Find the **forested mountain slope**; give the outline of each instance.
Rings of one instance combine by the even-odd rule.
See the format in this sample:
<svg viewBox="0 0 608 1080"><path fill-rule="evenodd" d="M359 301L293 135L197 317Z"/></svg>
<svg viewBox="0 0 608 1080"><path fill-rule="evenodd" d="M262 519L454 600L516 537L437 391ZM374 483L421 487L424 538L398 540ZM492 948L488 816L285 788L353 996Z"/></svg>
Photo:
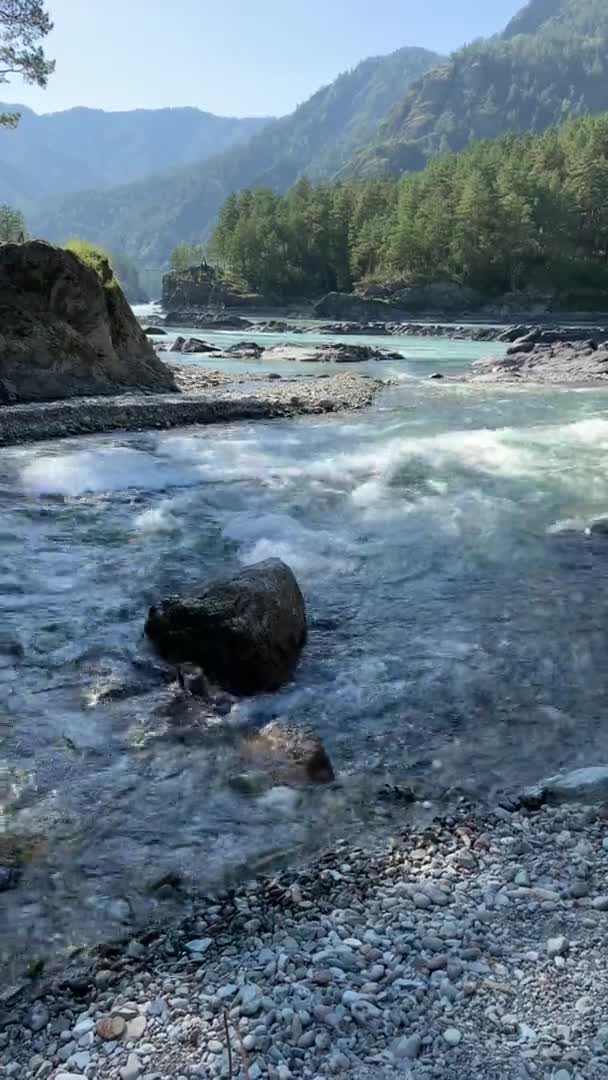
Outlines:
<svg viewBox="0 0 608 1080"><path fill-rule="evenodd" d="M464 46L446 62L418 80L388 118L379 140L358 156L353 171L364 174L393 173L419 168L431 157L444 150L458 150L473 141L511 132L541 131L569 117L608 110L608 0L533 0L511 21L503 34Z"/></svg>
<svg viewBox="0 0 608 1080"><path fill-rule="evenodd" d="M405 47L388 56L368 59L312 96L291 115L271 123L245 145L235 147L205 163L175 170L106 192L93 191L51 200L30 215L30 227L35 234L58 242L74 234L114 249L120 248L145 265L160 265L180 240L199 241L210 232L216 213L229 193L248 185L265 184L283 192L303 174L315 179L334 176L377 132L380 122L412 82L441 59L438 55L423 49Z"/></svg>

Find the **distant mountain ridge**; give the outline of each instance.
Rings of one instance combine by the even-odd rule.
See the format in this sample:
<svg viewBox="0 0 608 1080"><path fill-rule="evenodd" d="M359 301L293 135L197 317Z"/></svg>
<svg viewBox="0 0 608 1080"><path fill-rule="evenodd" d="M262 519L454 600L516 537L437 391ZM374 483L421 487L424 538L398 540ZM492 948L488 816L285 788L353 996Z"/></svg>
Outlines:
<svg viewBox="0 0 608 1080"><path fill-rule="evenodd" d="M64 194L87 189L104 189L139 180L166 167L168 160L175 165L185 165L206 159L252 137L268 123L268 118L223 118L191 107L113 112L79 107L54 113L38 114L20 104L0 104L0 112L18 112L22 116L16 130L0 129L0 202L27 203L54 194Z"/></svg>
<svg viewBox="0 0 608 1080"><path fill-rule="evenodd" d="M564 0L531 0L512 18L501 35L505 40L520 34L537 33L549 20L558 16L564 5Z"/></svg>
<svg viewBox="0 0 608 1080"><path fill-rule="evenodd" d="M388 110L400 99L413 81L443 58L425 49L405 47L387 56L369 58L312 96L289 116L269 123L245 144L235 146L205 162L167 172L107 192L91 191L75 196L53 198L28 215L33 233L60 242L69 234L103 243L112 250L121 248L142 264L161 265L180 240L199 241L208 235L219 208L229 193L248 185L269 185L283 192L302 175L315 179L334 176L349 162L355 152L372 140Z"/></svg>
<svg viewBox="0 0 608 1080"><path fill-rule="evenodd" d="M531 0L508 24L503 34L467 45L453 54L446 63L419 78L388 117L379 138L354 159L354 172L373 175L421 168L429 158L445 150L459 151L470 142L512 132L540 131L559 124L568 117L608 110L608 0Z"/></svg>

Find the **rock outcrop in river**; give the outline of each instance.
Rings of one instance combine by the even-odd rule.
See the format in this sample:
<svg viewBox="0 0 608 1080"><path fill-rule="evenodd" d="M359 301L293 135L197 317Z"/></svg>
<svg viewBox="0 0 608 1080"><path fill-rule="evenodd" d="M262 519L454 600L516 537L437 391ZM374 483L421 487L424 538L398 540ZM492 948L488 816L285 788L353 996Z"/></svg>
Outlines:
<svg viewBox="0 0 608 1080"><path fill-rule="evenodd" d="M22 244L0 244L0 404L52 400L84 395L115 394L125 389L162 391L175 389L172 371L162 363L134 316L107 262L101 261L101 274L87 265L75 254L39 241L32 241Z"/></svg>
<svg viewBox="0 0 608 1080"><path fill-rule="evenodd" d="M233 578L212 584L201 591L187 596L170 596L150 610L145 630L165 660L174 663L191 662L199 665L210 680L231 693L248 695L276 690L293 675L306 640L307 630L304 599L292 570L280 560L272 559L247 568Z"/></svg>
<svg viewBox="0 0 608 1080"><path fill-rule="evenodd" d="M557 384L573 383L577 384L606 383L608 379L608 340L601 343L593 339L582 341L567 341L556 339L558 331L535 331L515 342L507 351L505 356L499 359L494 358L475 365L472 378L488 382L501 382L524 381Z"/></svg>
<svg viewBox="0 0 608 1080"><path fill-rule="evenodd" d="M474 289L446 282L420 286L404 286L399 288L375 289L371 294L330 292L316 303L314 309L316 316L323 318L357 320L403 318L412 313L428 312L450 314L477 311L483 299Z"/></svg>

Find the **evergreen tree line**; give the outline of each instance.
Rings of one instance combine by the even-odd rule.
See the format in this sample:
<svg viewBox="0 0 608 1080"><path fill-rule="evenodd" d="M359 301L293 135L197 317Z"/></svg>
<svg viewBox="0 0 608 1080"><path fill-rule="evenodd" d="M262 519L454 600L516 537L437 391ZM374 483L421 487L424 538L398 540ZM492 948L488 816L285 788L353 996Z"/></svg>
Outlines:
<svg viewBox="0 0 608 1080"><path fill-rule="evenodd" d="M508 136L475 144L459 154L445 154L430 163L421 173L408 173L397 179L354 179L339 183L314 185L303 179L282 196L262 187L231 195L224 204L208 249L211 258L247 290L280 297L311 296L334 290L349 291L360 282L399 281L422 284L449 281L472 287L489 296L527 287L608 290L608 113L574 120L540 135Z"/></svg>

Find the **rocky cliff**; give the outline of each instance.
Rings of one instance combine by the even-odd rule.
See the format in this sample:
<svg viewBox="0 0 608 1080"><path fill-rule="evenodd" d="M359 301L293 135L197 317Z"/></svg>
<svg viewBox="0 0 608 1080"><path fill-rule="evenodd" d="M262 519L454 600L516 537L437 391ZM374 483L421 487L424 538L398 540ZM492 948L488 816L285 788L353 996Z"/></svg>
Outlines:
<svg viewBox="0 0 608 1080"><path fill-rule="evenodd" d="M210 266L204 264L186 269L171 271L163 276L162 285L162 305L167 310L191 311L201 309L247 306L250 302L255 305L256 297L238 292L227 283L221 272Z"/></svg>
<svg viewBox="0 0 608 1080"><path fill-rule="evenodd" d="M160 360L136 320L106 260L102 259L96 269L86 265L76 254L39 241L31 241L24 244L0 244L0 404L52 400L83 395L114 394L128 389L163 391L175 389L172 373Z"/></svg>

